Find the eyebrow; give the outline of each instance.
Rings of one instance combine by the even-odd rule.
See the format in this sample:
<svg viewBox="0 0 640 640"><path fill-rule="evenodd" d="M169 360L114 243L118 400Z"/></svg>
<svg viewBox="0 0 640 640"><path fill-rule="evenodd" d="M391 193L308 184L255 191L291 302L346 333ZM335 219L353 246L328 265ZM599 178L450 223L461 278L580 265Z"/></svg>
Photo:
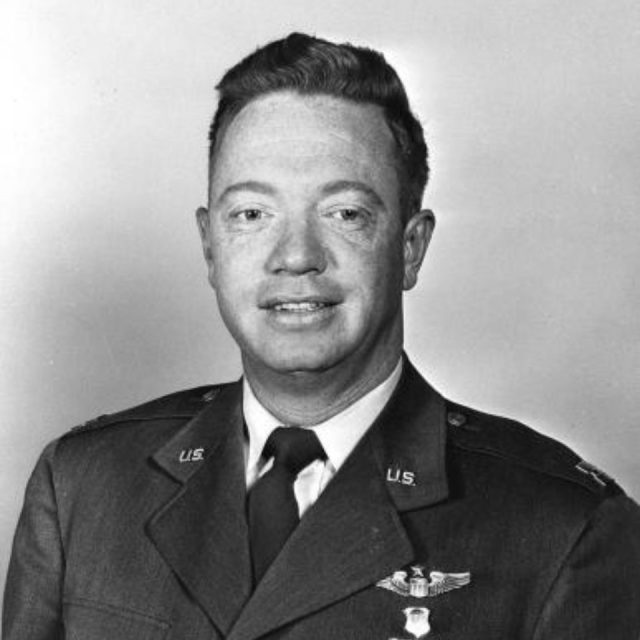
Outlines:
<svg viewBox="0 0 640 640"><path fill-rule="evenodd" d="M259 181L249 180L232 184L225 188L217 200L222 201L230 195L237 192L250 191L266 195L273 196L276 194L276 190L268 184Z"/></svg>
<svg viewBox="0 0 640 640"><path fill-rule="evenodd" d="M374 189L366 184L359 181L347 180L335 180L323 185L320 191L321 197L326 197L344 192L358 192L366 196L376 205L384 208L385 205L382 199ZM270 196L274 196L278 193L274 187L267 183L253 180L248 180L232 184L225 188L217 200L222 201L234 193L248 191Z"/></svg>
<svg viewBox="0 0 640 640"><path fill-rule="evenodd" d="M330 196L347 191L358 192L366 196L375 204L380 207L386 207L382 199L374 189L364 183L358 181L340 180L336 180L323 185L321 192L322 196Z"/></svg>

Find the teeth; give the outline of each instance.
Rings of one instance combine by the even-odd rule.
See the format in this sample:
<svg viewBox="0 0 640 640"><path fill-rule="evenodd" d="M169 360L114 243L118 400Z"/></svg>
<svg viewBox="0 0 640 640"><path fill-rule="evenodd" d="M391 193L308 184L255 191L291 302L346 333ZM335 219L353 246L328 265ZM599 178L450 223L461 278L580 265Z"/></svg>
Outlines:
<svg viewBox="0 0 640 640"><path fill-rule="evenodd" d="M288 302L286 303L279 303L274 306L275 310L279 311L302 312L307 312L316 310L326 306L324 303L316 302Z"/></svg>

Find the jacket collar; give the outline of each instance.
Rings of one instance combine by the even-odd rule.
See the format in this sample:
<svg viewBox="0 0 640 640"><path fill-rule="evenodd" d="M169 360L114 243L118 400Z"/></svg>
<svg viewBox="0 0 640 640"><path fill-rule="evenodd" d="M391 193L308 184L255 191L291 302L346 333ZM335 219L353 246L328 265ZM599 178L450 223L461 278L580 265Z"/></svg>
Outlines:
<svg viewBox="0 0 640 640"><path fill-rule="evenodd" d="M295 531L255 591L251 593L250 561L245 510L245 487L240 383L225 387L209 405L153 456L154 462L182 484L180 491L149 523L148 533L163 557L221 632L232 640L251 640L371 585L414 559L414 551L397 512L427 507L448 497L444 453L446 428L444 402L405 358L402 377L388 404ZM203 449L201 461L179 462L184 451Z"/></svg>
<svg viewBox="0 0 640 640"><path fill-rule="evenodd" d="M152 460L181 485L174 497L161 507L147 525L147 533L163 558L195 600L225 636L251 593L251 570L245 508L246 495L243 450L243 423L241 409L241 385L237 383L223 387L214 399L177 434L152 456Z"/></svg>
<svg viewBox="0 0 640 640"><path fill-rule="evenodd" d="M237 382L221 386L212 393L205 407L200 411L178 432L152 455L151 460L178 482L185 483L202 468L204 462L219 456L219 448L223 442L242 426L241 401L241 384Z"/></svg>
<svg viewBox="0 0 640 640"><path fill-rule="evenodd" d="M388 491L398 511L403 512L428 506L446 499L449 493L445 461L447 428L446 423L446 407L444 399L424 380L404 354L403 375L391 399L370 430L369 435L380 469L384 476Z"/></svg>

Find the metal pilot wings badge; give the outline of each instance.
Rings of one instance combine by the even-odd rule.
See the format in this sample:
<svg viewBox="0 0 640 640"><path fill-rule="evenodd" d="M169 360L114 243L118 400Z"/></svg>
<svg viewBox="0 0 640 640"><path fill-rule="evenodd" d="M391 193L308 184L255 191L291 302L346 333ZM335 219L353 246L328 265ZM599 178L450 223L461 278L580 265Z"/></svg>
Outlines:
<svg viewBox="0 0 640 640"><path fill-rule="evenodd" d="M375 586L389 590L401 596L417 598L434 597L465 586L471 582L471 572L457 573L448 573L437 571L430 571L428 581L424 574L424 568L420 566L411 566L412 576L408 578L408 572L403 570L395 571L392 575L377 582Z"/></svg>

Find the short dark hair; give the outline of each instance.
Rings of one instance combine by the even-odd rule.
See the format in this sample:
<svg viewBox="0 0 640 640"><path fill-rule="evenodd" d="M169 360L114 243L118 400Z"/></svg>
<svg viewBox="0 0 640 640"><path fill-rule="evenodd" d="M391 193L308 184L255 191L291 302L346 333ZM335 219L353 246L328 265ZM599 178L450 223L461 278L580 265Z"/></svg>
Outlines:
<svg viewBox="0 0 640 640"><path fill-rule="evenodd" d="M411 111L405 89L398 75L380 52L346 43L338 44L300 33L293 33L288 36L259 48L227 71L218 85L219 101L209 132L209 162L213 162L214 154L225 130L242 108L255 98L278 91L294 91L302 95L330 95L358 103L370 103L380 106L399 149L403 217L405 221L419 210L429 173L427 148L421 124Z"/></svg>

